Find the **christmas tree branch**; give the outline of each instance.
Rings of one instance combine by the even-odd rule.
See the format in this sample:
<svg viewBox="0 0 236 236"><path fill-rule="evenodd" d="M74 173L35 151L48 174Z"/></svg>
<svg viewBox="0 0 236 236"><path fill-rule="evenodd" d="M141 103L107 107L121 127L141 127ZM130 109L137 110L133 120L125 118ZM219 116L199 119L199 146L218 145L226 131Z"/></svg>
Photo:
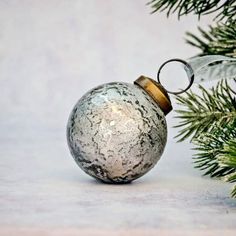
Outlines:
<svg viewBox="0 0 236 236"><path fill-rule="evenodd" d="M186 15L190 13L193 13L199 16L209 14L216 12L218 13L216 17L219 20L223 20L224 18L227 22L228 19L232 20L236 19L235 13L236 9L236 1L234 0L228 0L224 1L218 0L190 0L186 1L182 0L153 0L147 3L151 6L153 10L152 13L154 13L158 11L163 12L161 11L166 11L168 16L173 13L177 13L179 18L184 15Z"/></svg>
<svg viewBox="0 0 236 236"><path fill-rule="evenodd" d="M223 55L227 56L236 57L236 22L230 22L232 23L222 24L218 24L218 25L214 27L210 26L209 32L204 31L203 29L199 27L198 29L200 33L200 37L197 36L189 32L186 33L188 37L186 41L189 44L200 49L202 52L198 55Z"/></svg>
<svg viewBox="0 0 236 236"><path fill-rule="evenodd" d="M181 142L192 135L192 139L196 138L202 133L210 132L214 129L216 125L219 127L224 125L226 123L230 124L235 120L236 114L236 101L234 96L236 92L231 89L226 80L222 80L216 87L208 91L201 86L199 86L202 96L195 94L191 91L186 93L186 96L176 96L179 105L184 106L184 109L176 110L178 114L176 117L181 119L180 124L174 127L181 127L182 129L177 136Z"/></svg>
<svg viewBox="0 0 236 236"><path fill-rule="evenodd" d="M201 95L197 95L190 91L184 96L177 96L178 103L184 108L180 110L177 110L178 116L181 120L180 124L175 127L182 127L177 136L180 142L191 136L192 137L192 141L196 146L197 153L195 155L194 159L195 167L205 171L203 175L209 175L212 177L224 177L225 180L229 182L236 182L236 96L236 91L230 87L226 80L218 82L217 86L208 91L201 86L200 87ZM231 194L236 198L236 185Z"/></svg>
<svg viewBox="0 0 236 236"><path fill-rule="evenodd" d="M204 171L205 175L209 175L212 177L221 177L230 182L236 182L236 91L229 86L226 80L219 82L217 86L209 91L200 86L201 95L200 96L190 91L186 93L186 96L178 96L177 101L183 107L177 111L178 115L177 117L181 119L180 123L176 127L182 128L177 136L181 142L189 137L195 143L197 152L194 159L196 167ZM204 15L213 13L217 14L215 18L219 23L214 27L210 26L208 32L199 27L200 36L187 32L187 43L202 50L200 55L222 55L236 57L236 0L227 0L225 1L217 0L152 0L148 3L153 8L152 13L165 11L168 17L172 13L177 13L178 17L192 13L198 15L199 18ZM233 197L236 197L236 184L231 193Z"/></svg>
<svg viewBox="0 0 236 236"><path fill-rule="evenodd" d="M154 9L152 13L159 11L166 11L168 16L173 13L177 12L178 16L186 15L192 12L199 16L212 13L218 11L217 20L220 21L224 20L224 23L219 23L214 27L210 26L209 30L208 32L199 27L200 37L192 33L187 32L187 43L191 45L200 49L201 51L200 55L223 55L227 56L236 57L236 0L225 0L227 1L213 0L208 1L202 0L191 0L187 1L181 0L153 0L148 3Z"/></svg>
<svg viewBox="0 0 236 236"><path fill-rule="evenodd" d="M202 133L199 137L194 139L193 141L196 146L195 150L199 151L195 155L194 159L195 167L201 170L205 171L204 175L209 175L212 177L218 177L227 176L232 173L236 173L236 165L233 164L236 162L236 157L235 148L234 144L232 147L232 142L236 137L236 131L235 126L236 122L231 124L228 124L223 126L217 127L210 133Z"/></svg>
<svg viewBox="0 0 236 236"><path fill-rule="evenodd" d="M224 144L223 149L218 157L219 165L223 168L234 168L235 171L234 172L230 174L225 176L225 181L232 182L236 182L236 134L235 137L234 137ZM236 197L236 185L235 185L231 193L232 197ZM234 132L236 133L235 129Z"/></svg>

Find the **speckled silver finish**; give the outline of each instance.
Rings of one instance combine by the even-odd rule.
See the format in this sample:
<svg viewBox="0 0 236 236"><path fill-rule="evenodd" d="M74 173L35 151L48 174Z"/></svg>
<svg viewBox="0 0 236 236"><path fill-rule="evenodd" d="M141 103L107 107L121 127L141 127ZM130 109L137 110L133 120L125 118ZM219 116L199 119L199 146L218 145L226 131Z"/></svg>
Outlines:
<svg viewBox="0 0 236 236"><path fill-rule="evenodd" d="M155 165L162 155L167 139L167 130L165 116L159 107L149 95L141 88L133 84L113 82L96 87L85 94L77 103L72 111L68 121L67 130L67 138L70 151L78 165L88 174L102 181L110 183L127 183L140 177L149 171Z"/></svg>

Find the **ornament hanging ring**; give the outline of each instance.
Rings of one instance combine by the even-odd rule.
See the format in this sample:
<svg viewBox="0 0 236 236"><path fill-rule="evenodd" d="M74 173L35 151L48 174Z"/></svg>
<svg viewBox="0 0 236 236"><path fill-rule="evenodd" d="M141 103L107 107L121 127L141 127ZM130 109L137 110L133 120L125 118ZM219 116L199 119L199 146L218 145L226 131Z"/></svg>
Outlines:
<svg viewBox="0 0 236 236"><path fill-rule="evenodd" d="M157 80L161 85L160 76L161 71L165 65L171 62L179 62L183 64L184 66L184 70L185 70L189 80L189 84L188 85L185 89L181 89L180 91L169 91L165 89L168 93L176 95L186 92L192 85L194 81L194 73L192 68L189 63L181 59L175 58L176 59L171 59L163 63L160 67L157 73Z"/></svg>

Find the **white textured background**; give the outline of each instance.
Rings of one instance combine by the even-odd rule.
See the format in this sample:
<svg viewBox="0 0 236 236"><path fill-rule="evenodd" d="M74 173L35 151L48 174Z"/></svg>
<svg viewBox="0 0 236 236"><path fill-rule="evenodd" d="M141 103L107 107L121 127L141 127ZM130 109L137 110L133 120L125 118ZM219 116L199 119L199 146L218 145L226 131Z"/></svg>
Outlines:
<svg viewBox="0 0 236 236"><path fill-rule="evenodd" d="M160 162L148 175L130 185L104 185L92 180L77 167L68 151L65 136L65 128L68 116L74 104L86 91L99 84L114 81L132 82L141 74L154 78L159 65L168 59L175 57L186 59L196 54L197 50L184 43L184 31L196 31L197 25L205 26L211 23L211 17L203 17L199 23L197 17L187 16L178 21L176 15L167 19L165 14L150 15L150 7L146 6L146 0L44 0L38 1L28 0L0 0L0 235L44 235L73 235L79 232L89 235L105 234L110 235L157 235L158 231L165 235L174 234L185 235L215 235L224 233L235 234L236 202L229 198L230 185L200 177L201 173L193 168L191 146L186 143L177 144L173 138L177 131L170 127L178 121L173 119L173 113L166 118L169 123L169 139L166 150Z"/></svg>

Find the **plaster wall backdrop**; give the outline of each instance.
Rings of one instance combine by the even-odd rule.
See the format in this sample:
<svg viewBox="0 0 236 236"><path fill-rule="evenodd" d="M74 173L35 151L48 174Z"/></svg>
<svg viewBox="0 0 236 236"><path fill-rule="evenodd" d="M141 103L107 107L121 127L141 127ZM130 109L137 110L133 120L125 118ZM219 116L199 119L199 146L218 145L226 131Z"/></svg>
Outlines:
<svg viewBox="0 0 236 236"><path fill-rule="evenodd" d="M132 83L140 74L155 77L158 66L166 60L174 57L187 58L197 54L197 50L184 43L184 32L188 30L195 31L198 24L205 26L211 23L212 17L203 17L199 23L196 16L188 16L178 21L176 15L166 19L165 13L150 15L150 7L146 6L146 0L90 0L86 1L78 0L5 1L1 0L0 5L0 235L85 235L156 235L160 233L164 235L220 235L224 233L235 235L236 206L235 201L229 198L230 185L217 181L201 177L201 173L193 168L191 145L184 143L177 144L173 137L177 131L170 127L176 122L171 113L167 118L169 125L169 136L166 150L161 160L149 174L129 185L103 185L86 176L76 165L69 153L66 142L65 129L68 116L76 101L88 90L102 83L114 81L124 81Z"/></svg>

